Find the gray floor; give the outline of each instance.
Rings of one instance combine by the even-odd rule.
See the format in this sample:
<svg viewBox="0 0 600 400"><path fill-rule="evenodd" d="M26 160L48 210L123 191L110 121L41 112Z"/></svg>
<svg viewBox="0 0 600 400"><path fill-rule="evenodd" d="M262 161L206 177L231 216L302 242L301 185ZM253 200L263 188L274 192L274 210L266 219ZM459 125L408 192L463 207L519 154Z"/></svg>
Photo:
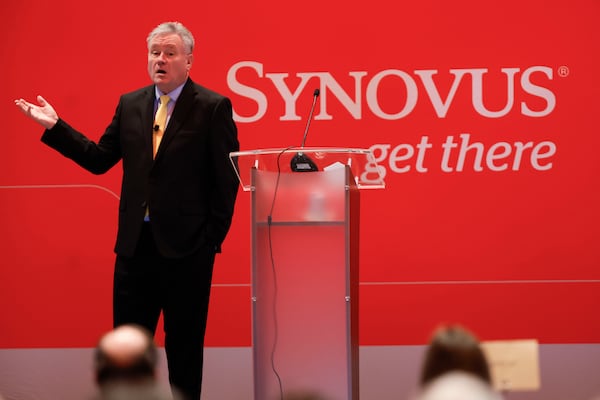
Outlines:
<svg viewBox="0 0 600 400"><path fill-rule="evenodd" d="M0 392L6 400L83 400L91 397L95 392L91 371L92 349L0 349ZM506 393L506 398L512 400L600 400L600 344L590 344L564 345L540 345L540 361L542 388L536 392ZM424 346L369 346L360 348L360 396L362 400L390 400L409 399L414 390ZM253 385L252 378L252 348L239 348L207 348L206 353L203 400L252 400ZM160 379L166 385L167 380L164 354L161 354Z"/></svg>

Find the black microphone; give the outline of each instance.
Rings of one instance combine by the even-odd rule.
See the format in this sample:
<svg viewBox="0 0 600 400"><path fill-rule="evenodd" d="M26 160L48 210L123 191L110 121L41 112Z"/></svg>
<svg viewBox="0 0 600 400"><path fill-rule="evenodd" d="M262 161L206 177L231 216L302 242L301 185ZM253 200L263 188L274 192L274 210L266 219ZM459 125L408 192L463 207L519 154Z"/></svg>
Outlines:
<svg viewBox="0 0 600 400"><path fill-rule="evenodd" d="M297 152L292 159L290 164L291 166L291 170L295 172L309 172L318 171L318 168L314 162L309 157L305 155L301 152ZM305 142L312 118L317 99L320 95L320 91L317 87L313 94L313 100L309 115L305 129L301 145L301 148L304 148Z"/></svg>
<svg viewBox="0 0 600 400"><path fill-rule="evenodd" d="M154 126L153 129L155 132L159 131L160 127L158 124Z"/></svg>

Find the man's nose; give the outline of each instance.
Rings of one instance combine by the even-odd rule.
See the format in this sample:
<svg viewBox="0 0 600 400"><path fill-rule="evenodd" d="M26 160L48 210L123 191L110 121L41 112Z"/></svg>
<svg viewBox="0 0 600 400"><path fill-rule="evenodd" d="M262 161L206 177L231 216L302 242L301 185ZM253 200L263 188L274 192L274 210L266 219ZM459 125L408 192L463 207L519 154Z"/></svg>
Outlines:
<svg viewBox="0 0 600 400"><path fill-rule="evenodd" d="M157 61L160 63L164 63L166 59L165 53L163 52L161 52L158 56Z"/></svg>

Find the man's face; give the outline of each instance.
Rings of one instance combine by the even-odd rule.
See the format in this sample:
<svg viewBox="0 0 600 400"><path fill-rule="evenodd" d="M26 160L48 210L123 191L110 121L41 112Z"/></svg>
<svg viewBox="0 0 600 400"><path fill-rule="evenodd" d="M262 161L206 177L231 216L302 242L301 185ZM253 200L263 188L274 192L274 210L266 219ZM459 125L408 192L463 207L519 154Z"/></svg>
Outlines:
<svg viewBox="0 0 600 400"><path fill-rule="evenodd" d="M183 41L179 35L173 33L155 36L149 44L148 63L148 70L150 77L160 90L166 94L185 82L189 74L193 59L192 54L187 54Z"/></svg>

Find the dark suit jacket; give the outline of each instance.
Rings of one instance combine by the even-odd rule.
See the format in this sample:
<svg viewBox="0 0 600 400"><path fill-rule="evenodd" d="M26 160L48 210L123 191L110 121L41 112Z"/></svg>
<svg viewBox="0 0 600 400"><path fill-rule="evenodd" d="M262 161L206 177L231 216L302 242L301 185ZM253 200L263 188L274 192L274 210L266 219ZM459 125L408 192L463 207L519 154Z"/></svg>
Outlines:
<svg viewBox="0 0 600 400"><path fill-rule="evenodd" d="M113 120L97 143L93 142L60 119L53 128L44 132L41 140L92 173L99 174L106 172L122 159L123 169L118 229L115 252L126 257L132 256L139 238L145 214L148 206L156 245L162 255L175 258L186 256L203 246L209 246L218 252L230 226L239 184L237 176L229 158L229 152L239 150L236 127L232 117L232 106L230 100L193 82L188 79L176 103L155 159L151 158L155 93L153 85L121 96Z"/></svg>

